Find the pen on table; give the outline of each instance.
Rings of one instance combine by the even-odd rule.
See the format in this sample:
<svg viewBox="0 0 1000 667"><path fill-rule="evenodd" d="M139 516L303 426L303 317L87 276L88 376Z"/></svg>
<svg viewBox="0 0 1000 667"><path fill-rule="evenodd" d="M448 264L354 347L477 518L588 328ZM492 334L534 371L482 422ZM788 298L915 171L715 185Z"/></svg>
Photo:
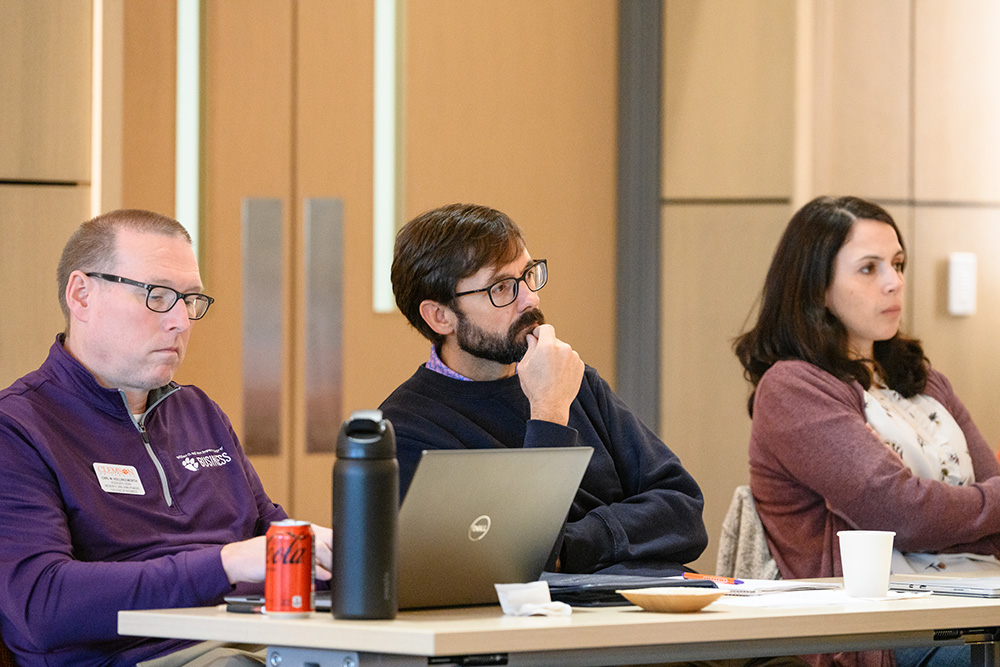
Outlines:
<svg viewBox="0 0 1000 667"><path fill-rule="evenodd" d="M684 572L682 576L685 579L700 580L707 580L719 583L734 585L742 584L744 581L735 578L710 575L705 575L688 572Z"/></svg>

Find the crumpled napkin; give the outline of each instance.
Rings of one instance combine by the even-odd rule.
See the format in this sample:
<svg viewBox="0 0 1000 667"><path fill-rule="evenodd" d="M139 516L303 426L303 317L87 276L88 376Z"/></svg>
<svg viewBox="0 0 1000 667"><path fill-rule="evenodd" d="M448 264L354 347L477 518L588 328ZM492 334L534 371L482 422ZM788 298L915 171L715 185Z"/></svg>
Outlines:
<svg viewBox="0 0 1000 667"><path fill-rule="evenodd" d="M505 615L522 616L542 615L547 616L569 616L572 612L572 608L564 602L552 602L547 581L535 581L521 584L494 584L502 610Z"/></svg>

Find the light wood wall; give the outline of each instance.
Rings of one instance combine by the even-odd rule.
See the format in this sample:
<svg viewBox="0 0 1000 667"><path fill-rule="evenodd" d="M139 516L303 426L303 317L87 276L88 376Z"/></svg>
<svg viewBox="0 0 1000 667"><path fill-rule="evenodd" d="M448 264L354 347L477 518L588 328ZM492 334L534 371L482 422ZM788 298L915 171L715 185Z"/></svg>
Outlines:
<svg viewBox="0 0 1000 667"><path fill-rule="evenodd" d="M957 3L936 0L914 2L914 71L912 92L914 233L913 244L921 268L911 279L916 304L910 326L923 340L932 362L947 374L990 443L1000 442L1000 412L996 406L996 392L1000 382L1000 367L995 350L996 332L1000 330L1000 277L993 253L1000 249L1000 95L1000 46L994 38L1000 28L1000 6L987 0L967 0ZM978 313L972 317L955 317L947 314L945 295L947 256L952 251L968 251L978 253Z"/></svg>
<svg viewBox="0 0 1000 667"><path fill-rule="evenodd" d="M90 195L91 123L91 46L92 24L90 0L66 0L55 12L52 5L14 0L0 0L0 282L4 287L4 315L0 322L0 388L41 365L64 321L58 304L55 271L60 252L71 231L88 216Z"/></svg>
<svg viewBox="0 0 1000 667"><path fill-rule="evenodd" d="M3 57L0 73L0 115L4 122L0 124L0 177L8 179L73 182L90 181L91 67L92 24L90 0L69 0L57 11L44 3L3 0L0 4L0 53Z"/></svg>
<svg viewBox="0 0 1000 667"><path fill-rule="evenodd" d="M126 0L123 5L122 122L122 189L123 207L152 210L171 216L175 216L175 147L174 140L176 125L177 8L174 2L138 2Z"/></svg>
<svg viewBox="0 0 1000 667"><path fill-rule="evenodd" d="M345 294L343 412L374 407L426 359L430 346L397 314L372 313L372 3L307 0L285 3L259 1L236 4L209 0L205 18L205 162L202 276L208 292L218 299L209 317L199 322L178 380L199 384L224 407L239 432L242 426L240 239L240 203L243 197L276 197L283 201L287 307L285 367L281 455L253 457L269 493L301 519L329 522L331 455L305 453L304 326L302 203L306 197L338 197L344 201ZM588 362L614 381L614 260L616 39L614 2L579 4L572 0L460 3L445 0L407 3L405 38L405 217L454 201L483 203L506 211L524 228L532 255L548 258L553 277L542 296L547 317ZM126 73L154 71L135 88L126 86L125 205L169 206L173 185L163 164L172 162L171 100L173 44L173 10L126 3ZM157 178L139 176L154 155ZM149 42L135 37L148 31L160 36ZM148 98L164 102L150 109Z"/></svg>
<svg viewBox="0 0 1000 667"><path fill-rule="evenodd" d="M748 483L747 452L750 424L745 407L749 390L730 344L752 314L773 249L792 212L816 194L854 194L884 203L902 228L909 252L905 329L923 340L932 363L948 375L990 443L1000 438L1000 415L993 407L998 374L992 343L1000 321L1000 273L989 254L1000 245L1000 94L992 83L1000 76L1000 48L991 37L1000 27L1000 9L987 1L807 0L700 2L696 0L667 0L664 64L663 344L664 434L706 491L706 522L713 542L695 566L704 571L714 570L719 529L735 486ZM973 317L952 317L945 308L947 253L960 250L979 253L979 310Z"/></svg>
<svg viewBox="0 0 1000 667"><path fill-rule="evenodd" d="M1000 417L993 408L999 270L986 254L1000 241L999 116L997 32L1000 12L990 0L789 0L665 1L663 176L663 436L705 488L712 545L697 566L714 569L716 535L733 487L746 482L747 388L729 345L750 314L775 242L794 208L817 193L856 194L883 201L902 224L910 252L906 327L923 339L933 363L948 374L991 443L1000 438ZM371 312L371 3L314 1L230 3L206 2L205 201L202 278L219 301L196 331L180 381L199 383L242 426L238 202L245 196L276 196L285 203L285 261L289 303L282 455L254 459L274 497L305 519L328 521L330 456L304 454L301 211L304 197L341 197L345 203L346 314L343 412L373 406L424 360L428 345L398 316ZM524 226L532 254L549 258L554 275L542 298L559 333L614 382L615 3L560 0L464 3L426 0L411 4L407 20L406 216L450 201L476 201L504 209ZM0 95L4 133L1 179L71 179L73 188L0 184L0 274L13 302L0 328L0 385L37 366L61 323L51 277L59 249L74 226L89 216L89 95L90 1L62 2L57 17L37 13L38 3L2 0L0 44L8 64L46 44L59 44L31 60L39 72L0 67L4 91L16 84L24 92L16 105ZM173 213L174 4L124 0L122 204ZM954 318L945 311L945 259L953 249L979 252L979 314ZM34 127L58 108L73 118L57 116L51 132ZM50 155L68 159L48 171L35 169ZM23 113L34 99L38 113Z"/></svg>

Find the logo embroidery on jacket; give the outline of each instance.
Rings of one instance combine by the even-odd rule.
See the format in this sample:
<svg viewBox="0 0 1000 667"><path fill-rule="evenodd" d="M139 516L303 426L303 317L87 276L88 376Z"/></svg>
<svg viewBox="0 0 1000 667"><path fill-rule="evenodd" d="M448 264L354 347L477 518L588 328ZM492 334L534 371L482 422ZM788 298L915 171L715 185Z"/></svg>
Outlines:
<svg viewBox="0 0 1000 667"><path fill-rule="evenodd" d="M224 466L233 460L231 456L221 447L216 449L212 449L193 452L178 455L174 458L180 460L182 466L191 471L195 472L203 468L208 468Z"/></svg>

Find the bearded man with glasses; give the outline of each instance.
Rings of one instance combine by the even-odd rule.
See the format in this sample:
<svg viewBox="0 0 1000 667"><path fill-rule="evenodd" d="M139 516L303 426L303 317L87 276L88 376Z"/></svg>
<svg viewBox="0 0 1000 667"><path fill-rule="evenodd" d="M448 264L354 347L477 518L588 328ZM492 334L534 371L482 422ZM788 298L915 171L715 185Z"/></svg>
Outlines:
<svg viewBox="0 0 1000 667"><path fill-rule="evenodd" d="M597 572L662 576L681 573L708 545L702 514L703 498L698 485L664 443L641 422L592 367L586 366L570 345L559 338L540 310L539 292L548 280L548 262L529 255L522 232L506 214L484 206L456 204L429 211L411 220L397 235L391 274L396 303L411 324L432 343L429 360L382 403L381 410L395 428L402 494L408 489L422 450L584 446L593 447L592 458L568 517L562 541L556 548L547 569L573 573Z"/></svg>
<svg viewBox="0 0 1000 667"><path fill-rule="evenodd" d="M0 491L0 579L6 592L0 599L0 634L22 665L132 665L153 659L180 666L196 658L204 664L263 664L264 654L247 655L246 647L220 647L177 640L122 638L117 633L118 610L216 605L240 583L262 583L265 575L265 532L272 521L288 518L284 510L269 499L223 411L198 388L171 381L184 358L193 323L205 316L214 299L205 295L189 234L176 220L148 211L122 209L83 223L66 244L57 271L59 299L66 322L42 366L0 392L0 457L6 469ZM316 525L317 577L329 580L331 530Z"/></svg>

